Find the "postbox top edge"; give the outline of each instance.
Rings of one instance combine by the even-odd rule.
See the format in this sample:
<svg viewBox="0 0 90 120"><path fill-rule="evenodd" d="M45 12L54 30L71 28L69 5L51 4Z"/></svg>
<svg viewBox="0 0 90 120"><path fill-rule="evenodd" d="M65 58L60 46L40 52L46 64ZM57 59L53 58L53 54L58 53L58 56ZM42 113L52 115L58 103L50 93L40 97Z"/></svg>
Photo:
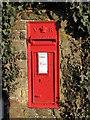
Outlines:
<svg viewBox="0 0 90 120"><path fill-rule="evenodd" d="M58 23L58 21L28 21L27 24L34 23Z"/></svg>

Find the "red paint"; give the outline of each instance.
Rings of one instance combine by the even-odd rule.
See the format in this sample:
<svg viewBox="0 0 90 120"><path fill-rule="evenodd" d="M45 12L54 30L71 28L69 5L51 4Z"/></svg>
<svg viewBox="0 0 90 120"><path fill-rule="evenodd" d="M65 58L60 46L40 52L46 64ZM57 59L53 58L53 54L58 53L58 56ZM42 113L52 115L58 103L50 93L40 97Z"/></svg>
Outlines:
<svg viewBox="0 0 90 120"><path fill-rule="evenodd" d="M60 59L59 52L60 48L59 47L59 27L58 23L54 21L49 21L51 22L29 22L28 21L27 26L28 50L28 107L33 108L59 108L60 106L59 99L60 101L60 62L59 57ZM44 72L41 71L43 71L42 68L44 69ZM42 61L45 60L44 62ZM43 63L43 68L42 66Z"/></svg>

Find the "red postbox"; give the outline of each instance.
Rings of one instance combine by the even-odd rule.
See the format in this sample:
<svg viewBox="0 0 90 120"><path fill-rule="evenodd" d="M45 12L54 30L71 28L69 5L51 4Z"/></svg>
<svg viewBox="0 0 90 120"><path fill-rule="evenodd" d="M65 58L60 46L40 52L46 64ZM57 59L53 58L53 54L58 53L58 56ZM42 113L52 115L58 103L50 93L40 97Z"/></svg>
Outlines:
<svg viewBox="0 0 90 120"><path fill-rule="evenodd" d="M60 61L59 50L60 52L59 45L59 25L57 22L53 21L48 21L50 22L28 22L27 25L27 29L28 47L28 107L33 108L59 108L60 106Z"/></svg>

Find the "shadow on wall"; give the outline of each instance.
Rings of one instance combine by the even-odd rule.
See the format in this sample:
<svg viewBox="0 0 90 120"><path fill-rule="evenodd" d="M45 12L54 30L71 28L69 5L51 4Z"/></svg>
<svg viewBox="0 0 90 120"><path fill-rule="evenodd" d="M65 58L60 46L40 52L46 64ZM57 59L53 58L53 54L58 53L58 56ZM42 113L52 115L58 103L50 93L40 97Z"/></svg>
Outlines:
<svg viewBox="0 0 90 120"><path fill-rule="evenodd" d="M3 105L4 109L3 107L4 112L3 119L1 120L9 120L9 110L10 104L9 99L9 95L7 91L3 90L2 93Z"/></svg>

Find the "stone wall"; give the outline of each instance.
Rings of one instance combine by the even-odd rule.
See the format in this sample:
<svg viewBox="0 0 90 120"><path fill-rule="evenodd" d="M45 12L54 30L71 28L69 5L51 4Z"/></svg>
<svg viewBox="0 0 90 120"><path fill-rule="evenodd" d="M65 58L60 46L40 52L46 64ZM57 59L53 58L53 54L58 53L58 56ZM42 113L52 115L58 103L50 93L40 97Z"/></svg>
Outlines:
<svg viewBox="0 0 90 120"><path fill-rule="evenodd" d="M12 28L12 43L15 49L16 64L17 64L19 72L19 74L15 81L14 80L10 86L10 118L45 118L56 118L54 114L52 109L32 109L28 108L28 82L27 65L27 22L29 21L38 20L36 21L47 20L51 21L50 20L46 13L44 12L43 11L42 15L37 15L30 10L28 11L17 14L17 18Z"/></svg>
<svg viewBox="0 0 90 120"><path fill-rule="evenodd" d="M60 110L52 109L32 109L28 108L28 80L27 65L28 67L27 60L27 40L26 42L27 36L27 22L30 21L39 21L46 20L50 21L50 19L44 9L43 13L40 15L38 15L32 12L32 10L26 10L28 11L21 12L17 14L17 17L15 22L12 28L12 43L15 48L15 53L16 61L17 67L18 65L19 74L15 81L13 81L10 87L10 118L56 118L60 118ZM77 52L73 52L72 54L72 50L75 51L75 45L76 47L79 43L78 41L74 41L76 40L70 36L66 34L64 29L67 24L67 23L66 19L64 22L62 19L61 23L60 34L60 55L61 71L60 69L61 86L61 90L60 99L63 101L65 99L63 95L63 89L62 85L64 78L62 77L62 73L64 69L62 68L67 68L68 61L68 57L66 56L71 56L73 53L75 58L75 59L81 63L80 54L79 48ZM58 20L59 19L57 15L56 14L52 14L52 11L50 11L50 14L54 20ZM72 65L74 61L72 59Z"/></svg>
<svg viewBox="0 0 90 120"><path fill-rule="evenodd" d="M10 116L11 118L16 117L14 118L18 117L22 117L23 119L23 115L25 118L26 114L24 116L24 112L26 108L28 100L28 85L27 70L27 51L26 36L26 31L27 33L26 26L26 21L22 20L16 20L16 21L12 29L13 29L12 36L12 43L15 48L15 51L16 63L18 67L19 73L17 79L16 77L16 81L13 81L10 87L11 87L10 96Z"/></svg>

